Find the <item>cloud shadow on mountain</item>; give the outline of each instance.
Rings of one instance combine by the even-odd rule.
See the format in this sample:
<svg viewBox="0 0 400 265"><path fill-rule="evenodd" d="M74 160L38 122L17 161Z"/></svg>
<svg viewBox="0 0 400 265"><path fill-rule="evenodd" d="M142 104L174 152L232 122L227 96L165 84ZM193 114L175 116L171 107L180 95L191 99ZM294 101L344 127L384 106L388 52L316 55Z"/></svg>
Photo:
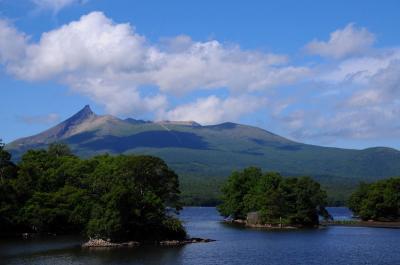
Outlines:
<svg viewBox="0 0 400 265"><path fill-rule="evenodd" d="M131 149L142 147L157 148L181 148L200 149L204 150L209 149L207 142L204 141L203 138L193 133L174 131L150 131L146 132L142 132L134 135L118 137L119 136L103 136L92 141L87 141L80 146L86 148L93 150L109 150L113 152L121 153ZM73 141L76 140L88 139L89 135L83 135L81 136L77 135Z"/></svg>

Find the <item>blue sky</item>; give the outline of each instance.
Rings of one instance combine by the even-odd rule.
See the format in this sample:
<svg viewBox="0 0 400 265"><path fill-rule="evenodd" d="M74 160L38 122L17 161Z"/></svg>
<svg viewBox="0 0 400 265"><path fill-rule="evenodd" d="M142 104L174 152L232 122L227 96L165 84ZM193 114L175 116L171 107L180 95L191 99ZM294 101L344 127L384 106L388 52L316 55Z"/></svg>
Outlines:
<svg viewBox="0 0 400 265"><path fill-rule="evenodd" d="M70 0L0 0L0 86L2 98L0 108L0 137L6 142L42 131L70 116L86 104L90 104L95 113L147 119L192 120L205 124L233 121L258 126L294 140L321 145L354 148L364 148L374 146L389 146L400 149L400 122L400 36L398 32L400 22L398 1L267 1L142 1Z"/></svg>

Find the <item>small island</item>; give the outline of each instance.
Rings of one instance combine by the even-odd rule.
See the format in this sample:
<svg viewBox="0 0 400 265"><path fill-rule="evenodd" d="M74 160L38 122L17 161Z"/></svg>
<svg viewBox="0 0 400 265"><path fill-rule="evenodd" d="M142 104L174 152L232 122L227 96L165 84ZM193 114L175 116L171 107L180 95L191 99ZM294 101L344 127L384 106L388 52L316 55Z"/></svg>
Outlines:
<svg viewBox="0 0 400 265"><path fill-rule="evenodd" d="M136 246L142 244L178 245L212 241L207 239L189 238L180 220L176 217L181 208L178 176L161 159L150 156L119 155L113 156L106 154L87 159L82 159L72 154L68 146L63 144L51 144L47 150L28 150L17 165L11 161L11 156L0 144L0 232L0 236L22 235L26 237L36 234L42 235L81 234L90 240L83 245L87 247L105 247Z"/></svg>
<svg viewBox="0 0 400 265"><path fill-rule="evenodd" d="M351 195L347 203L349 208L355 214L355 220L347 221L328 222L327 225L358 226L365 227L388 228L400 228L400 177L394 177L392 178L380 180L373 183L361 183L355 191Z"/></svg>
<svg viewBox="0 0 400 265"><path fill-rule="evenodd" d="M285 178L277 173L263 173L260 168L251 167L239 172L234 172L229 178L222 190L223 194L222 198L223 202L218 208L219 212L230 222L256 228L281 229L289 229L307 227L318 227L319 223L319 217L321 216L325 219L331 218L325 207L327 198L326 192L320 188L320 184L308 177L295 177Z"/></svg>
<svg viewBox="0 0 400 265"><path fill-rule="evenodd" d="M400 222L400 177L395 177L374 182L369 184L361 182L356 191L352 193L348 202L348 206L353 212L357 216L363 221L367 221L369 220L379 222Z"/></svg>

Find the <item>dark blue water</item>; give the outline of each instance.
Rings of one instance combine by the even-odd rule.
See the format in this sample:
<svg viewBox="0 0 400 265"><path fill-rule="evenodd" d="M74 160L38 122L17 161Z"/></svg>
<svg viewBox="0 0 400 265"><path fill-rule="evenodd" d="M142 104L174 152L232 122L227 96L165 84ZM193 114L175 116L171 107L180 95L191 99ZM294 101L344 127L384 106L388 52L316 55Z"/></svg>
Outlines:
<svg viewBox="0 0 400 265"><path fill-rule="evenodd" d="M400 230L377 228L329 227L330 228L290 231L266 231L238 228L220 223L221 219L214 208L187 208L180 214L191 236L216 239L216 242L190 245L182 247L141 247L134 249L84 250L79 247L79 238L70 237L30 240L32 241L17 240L0 242L0 264L31 264L50 265L100 264L123 265L128 264L137 265L141 264L146 265L165 264L170 265L191 264L195 265L242 264L258 265L271 264L360 264L381 264L396 265L400 264ZM336 219L351 219L351 212L344 208L331 208L330 210Z"/></svg>

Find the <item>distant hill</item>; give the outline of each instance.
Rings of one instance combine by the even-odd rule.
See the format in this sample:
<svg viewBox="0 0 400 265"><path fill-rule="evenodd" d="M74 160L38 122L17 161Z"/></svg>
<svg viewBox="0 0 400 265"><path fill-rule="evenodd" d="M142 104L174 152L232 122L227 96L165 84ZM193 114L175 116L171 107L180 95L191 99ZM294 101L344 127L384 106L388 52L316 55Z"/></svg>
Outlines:
<svg viewBox="0 0 400 265"><path fill-rule="evenodd" d="M78 155L86 157L107 152L113 154L127 153L148 154L161 157L182 176L195 178L199 181L204 181L210 177L226 177L234 170L250 166L257 166L269 171L277 171L287 175L311 175L325 183L346 182L356 183L360 180L373 180L391 176L400 175L400 151L391 148L379 147L360 150L324 147L295 142L260 128L228 122L215 125L203 126L193 121L168 121L156 122L137 120L130 118L124 120L110 115L97 115L86 105L82 110L63 122L39 134L19 139L8 144L7 147L17 160L27 150L33 148L43 148L53 142L63 142L69 144L74 152Z"/></svg>

